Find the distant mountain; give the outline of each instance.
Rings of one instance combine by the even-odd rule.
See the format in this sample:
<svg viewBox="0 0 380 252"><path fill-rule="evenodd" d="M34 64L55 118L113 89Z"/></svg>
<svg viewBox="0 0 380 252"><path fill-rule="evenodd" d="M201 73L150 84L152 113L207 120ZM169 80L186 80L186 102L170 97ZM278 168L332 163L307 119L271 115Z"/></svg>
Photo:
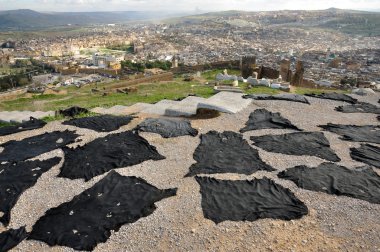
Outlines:
<svg viewBox="0 0 380 252"><path fill-rule="evenodd" d="M334 8L330 8L325 10L290 10L268 11L251 12L245 11L231 11L213 12L196 15L187 16L179 18L171 18L164 21L173 24L202 24L206 24L210 22L217 23L229 26L240 26L244 25L264 28L268 28L272 26L279 27L319 28L324 29L335 30L344 33L356 35L375 36L380 36L380 13L354 10L347 10Z"/></svg>
<svg viewBox="0 0 380 252"><path fill-rule="evenodd" d="M74 25L108 24L109 23L123 23L136 20L144 20L165 18L175 16L173 13L153 12L126 11L118 12L58 12L42 13L27 9L16 10L0 11L0 30L32 30L60 26L64 26L69 24Z"/></svg>
<svg viewBox="0 0 380 252"><path fill-rule="evenodd" d="M324 10L314 10L310 11L300 10L261 11L257 12L239 11L233 11L212 12L194 15L175 13L136 11L104 12L40 12L26 9L4 11L0 11L0 31L15 30L25 31L64 26L68 24L82 26L99 24L122 23L141 20L153 20L161 19L164 23L177 24L192 24L203 23L207 26L210 22L222 25L237 26L254 24L254 26L263 28L271 26L282 27L288 26L309 27L315 27L325 29L335 30L343 33L376 36L380 36L380 13L332 8Z"/></svg>

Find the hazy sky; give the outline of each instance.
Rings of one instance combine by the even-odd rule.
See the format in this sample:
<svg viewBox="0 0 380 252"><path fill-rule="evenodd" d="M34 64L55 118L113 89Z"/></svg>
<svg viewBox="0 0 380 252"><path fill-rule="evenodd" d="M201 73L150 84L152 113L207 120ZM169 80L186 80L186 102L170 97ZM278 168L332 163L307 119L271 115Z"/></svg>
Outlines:
<svg viewBox="0 0 380 252"><path fill-rule="evenodd" d="M226 10L245 10L249 11L266 10L297 9L326 9L332 7L346 9L369 10L380 10L380 0L290 0L200 0L0 0L0 10L19 9L31 9L41 11L103 11L116 10L123 11L132 10L155 11L159 10L172 11L193 11L197 9L203 11Z"/></svg>

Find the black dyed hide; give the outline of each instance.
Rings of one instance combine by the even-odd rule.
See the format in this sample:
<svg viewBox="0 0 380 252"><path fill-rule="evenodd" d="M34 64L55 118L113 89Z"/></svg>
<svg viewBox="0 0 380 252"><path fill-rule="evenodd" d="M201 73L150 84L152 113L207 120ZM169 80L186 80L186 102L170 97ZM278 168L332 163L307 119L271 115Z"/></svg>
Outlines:
<svg viewBox="0 0 380 252"><path fill-rule="evenodd" d="M41 128L46 125L46 122L43 121L32 117L30 117L30 120L22 123L10 126L2 127L0 127L0 136L3 136L20 132L30 130Z"/></svg>
<svg viewBox="0 0 380 252"><path fill-rule="evenodd" d="M202 207L205 218L212 220L217 224L224 221L254 221L263 218L269 218L286 220L299 219L304 215L308 214L308 209L305 204L295 197L291 191L277 184L268 178L258 179L247 181L220 180L212 178L195 176L196 180L200 186L200 191L202 195Z"/></svg>
<svg viewBox="0 0 380 252"><path fill-rule="evenodd" d="M247 99L262 100L282 100L286 101L297 102L301 103L310 104L308 100L302 95L292 94L284 94L272 95L268 95L264 94L258 95L248 94L250 95L243 95L243 98Z"/></svg>
<svg viewBox="0 0 380 252"><path fill-rule="evenodd" d="M258 109L256 110L250 114L249 119L246 123L246 126L240 130L241 133L246 132L251 130L266 129L287 129L300 130L295 126L287 119L283 118L280 114L281 113L273 113L265 109Z"/></svg>
<svg viewBox="0 0 380 252"><path fill-rule="evenodd" d="M108 132L113 131L118 129L122 126L129 124L133 119L133 117L131 116L124 116L104 115L100 115L102 116L87 117L71 119L62 123L62 124L67 125L75 126L81 128L85 128L97 131L98 132Z"/></svg>
<svg viewBox="0 0 380 252"><path fill-rule="evenodd" d="M74 142L79 135L75 134L75 132L66 130L67 131L56 131L23 139L24 140L16 141L12 140L0 145L0 146L5 148L0 154L0 162L5 161L22 161L39 155L53 150Z"/></svg>
<svg viewBox="0 0 380 252"><path fill-rule="evenodd" d="M148 118L138 125L136 129L140 131L156 133L161 135L162 137L167 138L182 136L187 135L194 136L198 135L198 131L196 129L192 128L190 122L186 120L160 119L162 118Z"/></svg>
<svg viewBox="0 0 380 252"><path fill-rule="evenodd" d="M263 162L259 156L258 151L250 146L247 141L242 138L242 135L234 132L228 131L221 133L215 131L211 131L206 134L202 134L200 137L201 141L200 145L197 147L193 156L197 163L191 165L189 173L185 176L192 176L198 174L231 173L236 173L249 175L259 170L273 171L275 169Z"/></svg>
<svg viewBox="0 0 380 252"><path fill-rule="evenodd" d="M350 150L350 154L351 158L357 161L365 163L373 166L380 169L380 148L376 146L368 144L360 144L362 145L358 148L351 148Z"/></svg>
<svg viewBox="0 0 380 252"><path fill-rule="evenodd" d="M332 100L341 101L346 102L351 104L355 104L359 101L358 100L352 97L345 94L333 92L334 93L329 93L313 94L315 93L306 94L304 95L316 98Z"/></svg>
<svg viewBox="0 0 380 252"><path fill-rule="evenodd" d="M62 115L66 117L74 117L83 113L88 113L89 111L87 109L76 106L74 106L67 109L62 110L58 110L58 114Z"/></svg>
<svg viewBox="0 0 380 252"><path fill-rule="evenodd" d="M0 233L0 252L6 252L15 247L27 237L28 235L25 229L25 227L22 227L18 229L11 229Z"/></svg>
<svg viewBox="0 0 380 252"><path fill-rule="evenodd" d="M5 225L9 225L11 210L16 203L22 193L26 190L34 185L42 174L47 171L54 166L58 164L61 159L57 157L43 161L38 160L25 162L13 163L0 164L0 211L3 212L3 216L0 217L0 221Z"/></svg>
<svg viewBox="0 0 380 252"><path fill-rule="evenodd" d="M329 123L326 125L321 125L317 126L320 127L327 131L329 131L339 135L342 136L340 139L348 141L362 142L379 143L380 145L380 126L364 125L365 126L347 125L342 125Z"/></svg>
<svg viewBox="0 0 380 252"><path fill-rule="evenodd" d="M255 142L253 144L267 151L272 152L285 154L290 155L305 155L314 156L331 161L336 162L340 161L340 158L331 150L330 145L328 141L325 137L322 132L295 132L297 133L292 133L280 135L275 135L253 136L250 139Z"/></svg>
<svg viewBox="0 0 380 252"><path fill-rule="evenodd" d="M39 240L45 242L51 246L58 245L70 247L77 250L93 250L99 242L106 242L111 234L111 230L118 231L122 225L135 222L141 218L148 216L154 212L156 208L154 203L168 197L176 195L176 189L171 189L161 190L149 184L143 179L135 177L124 177L112 170L108 175L93 186L75 197L70 201L48 210L36 223L28 239Z"/></svg>
<svg viewBox="0 0 380 252"><path fill-rule="evenodd" d="M83 178L87 181L96 176L104 173L112 169L125 167L135 165L147 160L161 160L166 158L159 154L154 146L150 145L149 142L137 134L130 131L121 133L108 135L103 138L98 138L86 145L75 148L63 148L65 155L65 160L60 173L58 176L73 179Z"/></svg>
<svg viewBox="0 0 380 252"><path fill-rule="evenodd" d="M335 110L340 112L347 113L369 113L380 114L380 107L373 105L373 104L361 102L362 103L353 104L349 105L341 106L336 107Z"/></svg>
<svg viewBox="0 0 380 252"><path fill-rule="evenodd" d="M345 167L337 165L333 163L323 163L315 168L310 168L306 166L297 166L278 173L279 178L287 179L293 181L298 187L309 190L323 192L336 195L342 195L364 200L373 203L380 204L380 177L371 169L367 167L365 168L358 168L355 170L351 170Z"/></svg>

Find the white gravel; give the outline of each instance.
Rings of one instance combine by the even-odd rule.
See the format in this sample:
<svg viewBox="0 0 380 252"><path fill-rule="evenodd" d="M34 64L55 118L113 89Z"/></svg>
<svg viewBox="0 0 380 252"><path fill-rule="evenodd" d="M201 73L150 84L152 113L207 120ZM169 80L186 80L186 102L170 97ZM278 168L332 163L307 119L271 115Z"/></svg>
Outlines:
<svg viewBox="0 0 380 252"><path fill-rule="evenodd" d="M276 178L277 172L296 165L316 166L324 161L316 157L304 156L292 156L267 152L259 149L259 154L263 160L278 170L272 173L261 171L248 176L237 174L220 174L211 176L223 179L250 179L266 176L272 178L278 183L290 189L308 206L310 213L301 219L288 222L279 220L263 219L253 222L236 222L226 221L217 225L203 217L199 187L194 178L184 178L190 165L195 162L192 157L195 149L199 143L199 137L188 136L166 139L152 133L140 133L167 159L159 161L147 161L141 164L116 170L121 174L141 177L161 189L178 187L177 196L168 198L156 203L157 209L153 214L134 223L122 226L118 232L114 232L106 243L99 244L94 251L283 251L380 251L380 205L373 204L357 199L304 190L299 188L292 182ZM298 127L308 131L320 131L317 125L331 123L364 125L368 124L379 125L375 114L347 114L334 111L334 107L345 103L307 97L312 105L282 101L256 101L237 114L223 114L217 118L205 120L193 120L192 125L202 133L206 133L210 130L224 131L231 130L236 132L243 127L250 113L258 108L265 108L272 112L279 112ZM41 176L36 185L24 192L13 209L9 228L17 228L24 225L30 230L34 223L49 209L69 200L94 184L107 174L98 176L88 182L60 178L56 178L62 162ZM72 145L83 144L107 134L63 125L58 122L52 122L41 129L18 133L11 136L0 137L0 143L13 139L18 140L48 131L74 129L82 136L83 141ZM338 135L326 132L325 135L330 142L332 148L342 160L339 164L351 168L364 165L353 160L349 157L349 148L360 144L341 140ZM50 247L41 241L25 240L12 251L74 251L66 247ZM293 131L285 130L258 130L244 133L244 137L250 143L249 136L256 135L289 133ZM353 96L360 100L377 104L380 94L373 96ZM38 157L45 159L56 155L63 158L62 150L55 150ZM137 118L129 125L123 127L116 132L131 129L144 118ZM0 226L0 231L6 230Z"/></svg>

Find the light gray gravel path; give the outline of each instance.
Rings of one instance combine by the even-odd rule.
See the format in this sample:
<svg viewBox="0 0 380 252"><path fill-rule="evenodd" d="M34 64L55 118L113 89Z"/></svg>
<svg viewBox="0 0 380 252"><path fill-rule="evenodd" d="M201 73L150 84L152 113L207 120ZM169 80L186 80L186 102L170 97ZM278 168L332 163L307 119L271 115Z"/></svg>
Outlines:
<svg viewBox="0 0 380 252"><path fill-rule="evenodd" d="M157 209L153 214L132 224L122 226L118 232L114 232L106 243L99 244L94 251L239 251L380 251L380 205L373 204L360 200L343 196L337 196L300 189L293 182L277 178L277 172L296 165L316 166L325 160L309 156L292 156L267 152L257 148L262 159L278 170L272 173L260 171L248 176L237 174L219 174L210 176L222 179L248 179L269 177L290 190L308 206L310 213L301 219L293 221L283 221L268 219L263 219L253 222L236 222L226 221L216 225L211 221L203 217L199 187L193 177L184 178L190 165L195 163L192 156L199 143L199 137L186 136L168 139L164 139L156 133L140 133L167 159L158 161L147 161L135 166L117 169L120 174L141 177L161 189L178 187L177 196L165 199L156 203ZM322 131L317 125L331 123L364 125L368 124L379 125L375 115L362 113L347 114L334 111L335 107L345 103L313 98L309 98L311 105L282 101L254 101L236 114L223 114L219 117L206 120L193 120L192 125L202 133L206 133L210 130L224 131L231 130L236 132L245 125L250 113L258 108L265 108L272 112L278 112L298 127L307 131ZM69 200L94 184L107 174L98 176L88 182L55 177L59 172L60 164L42 175L37 184L23 193L12 211L12 218L9 228L16 228L25 225L29 231L33 224L49 209ZM0 143L14 139L21 139L48 131L71 129L77 129L83 141L72 145L82 145L94 139L108 134L63 125L58 122L51 122L42 129L18 133L10 136L0 137ZM338 135L326 132L325 135L330 142L332 148L342 160L339 164L352 168L363 165L349 157L349 148L360 144L341 140ZM25 240L12 251L74 251L69 248L56 246L52 248L39 241ZM246 132L242 135L250 142L249 137L253 135L280 134L291 132L291 130L274 130L266 129ZM380 94L372 97L354 96L359 100L377 104ZM121 128L118 132L134 128L144 118L136 118L128 125ZM56 150L39 156L44 159L54 156L63 156L62 151ZM0 225L0 231L5 230Z"/></svg>

